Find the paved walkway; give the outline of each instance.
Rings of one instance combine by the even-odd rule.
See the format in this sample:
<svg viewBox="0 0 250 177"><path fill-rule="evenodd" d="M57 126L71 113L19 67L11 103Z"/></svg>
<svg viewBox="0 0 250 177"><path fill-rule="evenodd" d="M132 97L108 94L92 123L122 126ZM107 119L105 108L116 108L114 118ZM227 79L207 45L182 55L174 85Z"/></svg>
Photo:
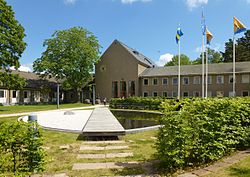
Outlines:
<svg viewBox="0 0 250 177"><path fill-rule="evenodd" d="M213 165L203 168L187 173L179 175L178 177L197 177L206 175L211 174L217 174L215 173L223 168L228 167L240 161L249 156L250 156L250 148L249 150L241 151L240 151L234 155L226 158L218 162L215 162Z"/></svg>
<svg viewBox="0 0 250 177"><path fill-rule="evenodd" d="M53 110L37 111L25 112L21 113L7 114L0 114L0 117L7 117L20 116L27 115L31 113L40 113L53 112L60 111L75 110L87 109L91 109L103 107L105 106L101 105L93 105L95 106L91 106L79 107L71 108L57 109Z"/></svg>

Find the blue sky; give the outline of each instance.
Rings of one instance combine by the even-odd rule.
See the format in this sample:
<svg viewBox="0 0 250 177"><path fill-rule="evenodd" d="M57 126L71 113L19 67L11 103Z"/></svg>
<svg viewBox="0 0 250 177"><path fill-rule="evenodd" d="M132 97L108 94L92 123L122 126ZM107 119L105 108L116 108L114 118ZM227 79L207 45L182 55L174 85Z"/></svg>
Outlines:
<svg viewBox="0 0 250 177"><path fill-rule="evenodd" d="M7 3L13 7L17 20L22 24L25 29L26 36L25 40L28 45L20 61L24 70L32 66L33 61L41 56L41 54L45 49L43 45L44 40L50 38L53 33L57 30L67 29L76 26L84 27L96 35L102 47L101 51L104 52L114 39L118 39L129 46L136 49L159 64L164 63L179 52L175 40L176 30L180 22L184 35L181 39L181 52L187 55L192 59L196 59L199 55L199 50L201 47L201 12L203 6L206 19L206 23L209 29L214 35L211 45L214 49L223 51L225 42L233 36L233 16L235 16L248 27L250 27L250 0L7 0Z"/></svg>

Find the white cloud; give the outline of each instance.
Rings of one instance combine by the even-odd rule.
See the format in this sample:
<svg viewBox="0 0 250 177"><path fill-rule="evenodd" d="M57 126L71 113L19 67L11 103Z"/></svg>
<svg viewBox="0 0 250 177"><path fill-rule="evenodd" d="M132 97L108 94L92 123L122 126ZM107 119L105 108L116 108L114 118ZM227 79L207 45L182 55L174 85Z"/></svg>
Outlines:
<svg viewBox="0 0 250 177"><path fill-rule="evenodd" d="M153 1L151 0L122 0L120 1L124 4L131 4L135 2L144 2L142 3Z"/></svg>
<svg viewBox="0 0 250 177"><path fill-rule="evenodd" d="M32 70L32 64L25 64L21 65L18 69L20 71L28 72L32 72L33 68ZM12 70L15 70L15 68L13 67L9 68Z"/></svg>
<svg viewBox="0 0 250 177"><path fill-rule="evenodd" d="M64 3L67 4L72 4L70 5L76 4L74 3L78 0L64 0Z"/></svg>
<svg viewBox="0 0 250 177"><path fill-rule="evenodd" d="M167 53L162 55L161 55L158 61L156 61L156 64L159 66L164 66L167 62L171 61L174 56L175 55L169 54L171 53Z"/></svg>
<svg viewBox="0 0 250 177"><path fill-rule="evenodd" d="M246 2L250 4L250 0L246 0Z"/></svg>
<svg viewBox="0 0 250 177"><path fill-rule="evenodd" d="M208 2L208 0L185 0L187 5L188 5L189 9L191 9L192 11L192 9L202 5L204 4L205 6ZM250 1L250 0L246 0L249 1Z"/></svg>

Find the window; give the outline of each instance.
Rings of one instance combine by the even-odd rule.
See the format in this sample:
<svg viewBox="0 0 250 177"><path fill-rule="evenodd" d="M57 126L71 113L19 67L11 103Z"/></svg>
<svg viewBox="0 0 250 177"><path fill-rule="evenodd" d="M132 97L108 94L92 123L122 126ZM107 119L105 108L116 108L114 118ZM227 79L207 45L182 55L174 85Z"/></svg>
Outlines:
<svg viewBox="0 0 250 177"><path fill-rule="evenodd" d="M172 92L172 97L177 97L177 92L175 91Z"/></svg>
<svg viewBox="0 0 250 177"><path fill-rule="evenodd" d="M16 93L17 93L14 89L12 92L12 98L16 98Z"/></svg>
<svg viewBox="0 0 250 177"><path fill-rule="evenodd" d="M217 91L216 94L217 97L223 97L224 96L224 92L222 91Z"/></svg>
<svg viewBox="0 0 250 177"><path fill-rule="evenodd" d="M233 83L233 76L231 74L229 77L229 82L230 84Z"/></svg>
<svg viewBox="0 0 250 177"><path fill-rule="evenodd" d="M194 97L199 97L200 96L200 92L196 91L194 91L193 94Z"/></svg>
<svg viewBox="0 0 250 177"><path fill-rule="evenodd" d="M135 96L135 81L129 81L128 85L129 83L129 96Z"/></svg>
<svg viewBox="0 0 250 177"><path fill-rule="evenodd" d="M242 83L249 83L249 74L245 74L243 75L242 76Z"/></svg>
<svg viewBox="0 0 250 177"><path fill-rule="evenodd" d="M188 77L184 77L183 80L183 85L188 85L189 83L189 78Z"/></svg>
<svg viewBox="0 0 250 177"><path fill-rule="evenodd" d="M5 97L4 90L0 90L0 98L4 98Z"/></svg>
<svg viewBox="0 0 250 177"><path fill-rule="evenodd" d="M143 92L143 97L148 97L148 92Z"/></svg>
<svg viewBox="0 0 250 177"><path fill-rule="evenodd" d="M143 81L144 85L149 85L148 79L144 79L144 83Z"/></svg>
<svg viewBox="0 0 250 177"><path fill-rule="evenodd" d="M188 97L189 96L189 92L183 92L183 97Z"/></svg>
<svg viewBox="0 0 250 177"><path fill-rule="evenodd" d="M200 79L201 81L200 77L201 76L194 76L193 84L200 84Z"/></svg>
<svg viewBox="0 0 250 177"><path fill-rule="evenodd" d="M28 98L28 91L24 91L24 98Z"/></svg>
<svg viewBox="0 0 250 177"><path fill-rule="evenodd" d="M168 83L168 79L167 78L163 78L162 81L162 85L167 85Z"/></svg>
<svg viewBox="0 0 250 177"><path fill-rule="evenodd" d="M212 76L208 76L208 84L212 84Z"/></svg>
<svg viewBox="0 0 250 177"><path fill-rule="evenodd" d="M178 78L172 78L172 84L174 85L178 85Z"/></svg>
<svg viewBox="0 0 250 177"><path fill-rule="evenodd" d="M166 92L162 92L162 96L164 97L168 97L168 93Z"/></svg>
<svg viewBox="0 0 250 177"><path fill-rule="evenodd" d="M155 78L153 80L153 85L158 85L158 80L159 79Z"/></svg>
<svg viewBox="0 0 250 177"><path fill-rule="evenodd" d="M249 91L242 91L242 96L244 97L249 96Z"/></svg>
<svg viewBox="0 0 250 177"><path fill-rule="evenodd" d="M112 97L114 98L118 98L118 82L117 81L113 81L112 84Z"/></svg>
<svg viewBox="0 0 250 177"><path fill-rule="evenodd" d="M212 91L208 91L207 94L208 97L212 97Z"/></svg>
<svg viewBox="0 0 250 177"><path fill-rule="evenodd" d="M120 81L120 97L122 98L126 98L127 94L127 90L126 81Z"/></svg>
<svg viewBox="0 0 250 177"><path fill-rule="evenodd" d="M157 92L153 92L153 96L156 97L158 96L158 93Z"/></svg>
<svg viewBox="0 0 250 177"><path fill-rule="evenodd" d="M223 84L224 82L224 76L217 76L217 84Z"/></svg>

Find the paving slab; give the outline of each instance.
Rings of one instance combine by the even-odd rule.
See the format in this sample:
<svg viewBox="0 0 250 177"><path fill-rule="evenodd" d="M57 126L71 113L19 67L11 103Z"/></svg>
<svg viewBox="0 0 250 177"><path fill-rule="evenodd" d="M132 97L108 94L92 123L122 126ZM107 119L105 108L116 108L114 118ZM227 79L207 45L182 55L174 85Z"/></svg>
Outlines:
<svg viewBox="0 0 250 177"><path fill-rule="evenodd" d="M111 169L126 168L130 168L137 167L139 164L139 162L125 162L127 163L119 162L108 162L104 163L77 163L73 164L73 166L72 170L82 170L99 169Z"/></svg>
<svg viewBox="0 0 250 177"><path fill-rule="evenodd" d="M179 175L176 177L197 177L197 175L190 173L187 173Z"/></svg>
<svg viewBox="0 0 250 177"><path fill-rule="evenodd" d="M31 177L70 177L65 173L61 173L59 174L47 175L49 174L45 175L47 174L43 175L37 174L31 175Z"/></svg>
<svg viewBox="0 0 250 177"><path fill-rule="evenodd" d="M107 154L78 154L77 158L80 159L96 159L111 158L115 158L128 157L132 157L133 155L133 153L109 153Z"/></svg>
<svg viewBox="0 0 250 177"><path fill-rule="evenodd" d="M80 149L80 151L87 150L114 150L123 149L127 149L130 147L126 146L108 146L104 147L100 146L81 146Z"/></svg>
<svg viewBox="0 0 250 177"><path fill-rule="evenodd" d="M200 170L196 170L191 173L194 174L198 176L206 175L212 172L202 169L198 169Z"/></svg>
<svg viewBox="0 0 250 177"><path fill-rule="evenodd" d="M63 145L59 146L59 149L64 150L70 149L70 145Z"/></svg>
<svg viewBox="0 0 250 177"><path fill-rule="evenodd" d="M82 143L84 144L123 144L127 142L123 141L119 141L113 140L115 141L86 141Z"/></svg>

